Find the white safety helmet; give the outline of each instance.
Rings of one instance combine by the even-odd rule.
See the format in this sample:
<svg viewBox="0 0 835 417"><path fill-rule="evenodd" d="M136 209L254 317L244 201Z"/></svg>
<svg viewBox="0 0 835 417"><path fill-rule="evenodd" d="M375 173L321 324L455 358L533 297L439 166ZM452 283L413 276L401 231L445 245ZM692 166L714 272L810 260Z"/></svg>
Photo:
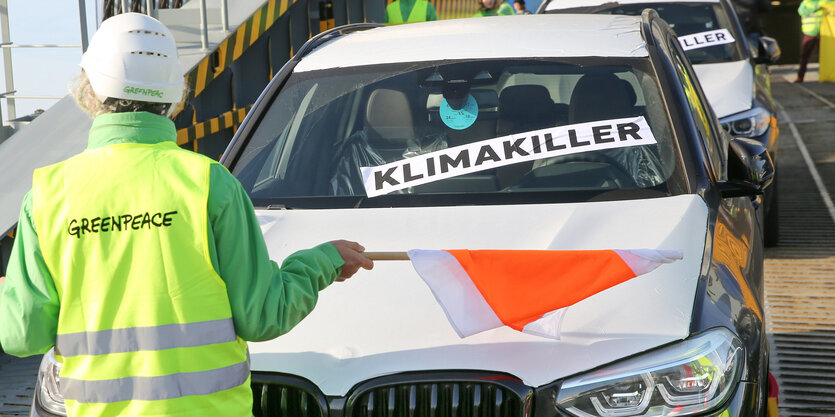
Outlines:
<svg viewBox="0 0 835 417"><path fill-rule="evenodd" d="M182 100L184 85L183 71L180 66L174 37L165 25L153 18L139 13L127 13L114 16L104 21L94 35L86 51L82 57L81 64L98 99L103 102L108 98L113 98L160 103L178 103Z"/></svg>

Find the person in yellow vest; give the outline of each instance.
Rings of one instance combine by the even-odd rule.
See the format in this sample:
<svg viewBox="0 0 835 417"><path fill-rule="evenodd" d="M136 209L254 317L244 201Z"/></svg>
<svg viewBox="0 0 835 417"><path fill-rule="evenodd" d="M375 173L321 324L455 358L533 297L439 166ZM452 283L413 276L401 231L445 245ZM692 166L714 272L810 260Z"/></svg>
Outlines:
<svg viewBox="0 0 835 417"><path fill-rule="evenodd" d="M479 11L472 17L497 16L514 15L513 7L502 0L479 0Z"/></svg>
<svg viewBox="0 0 835 417"><path fill-rule="evenodd" d="M437 20L436 11L434 7L429 1L423 0L396 0L386 6L386 13L384 19L384 23L391 25L427 21L432 21Z"/></svg>
<svg viewBox="0 0 835 417"><path fill-rule="evenodd" d="M803 82L807 68L808 61L815 49L817 49L820 43L820 31L823 14L823 10L820 5L834 0L803 0L798 8L798 13L801 17L801 29L803 33L803 37L801 45L799 68L795 82Z"/></svg>
<svg viewBox="0 0 835 417"><path fill-rule="evenodd" d="M82 72L74 95L81 106L94 116L86 150L74 157L34 171L32 190L25 196L5 281L0 286L0 344L9 355L22 356L44 353L54 345L56 361L60 362L60 388L68 416L252 416L249 358L246 341L267 341L287 332L315 307L318 292L333 282L350 278L359 268L372 269L373 263L362 254L364 248L358 243L338 240L294 253L279 266L271 261L252 204L239 182L220 163L177 146L175 126L167 116L173 104L181 102L185 86L173 36L161 22L136 12L107 18L96 33L81 59Z"/></svg>

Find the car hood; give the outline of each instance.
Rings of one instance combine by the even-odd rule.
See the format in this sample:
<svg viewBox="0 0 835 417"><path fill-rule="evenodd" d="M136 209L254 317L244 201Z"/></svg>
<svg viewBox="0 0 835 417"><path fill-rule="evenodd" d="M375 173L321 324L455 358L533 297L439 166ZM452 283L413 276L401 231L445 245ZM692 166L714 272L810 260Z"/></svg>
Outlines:
<svg viewBox="0 0 835 417"><path fill-rule="evenodd" d="M683 259L595 295L567 308L559 341L526 334L504 327L460 339L432 294L408 261L377 261L372 271L362 270L347 282L335 283L321 292L316 309L290 332L269 342L249 343L252 370L294 374L312 381L327 395L344 395L356 384L370 378L407 371L463 369L510 373L530 386L538 386L687 336L703 257L708 209L700 196L688 195L642 200L564 204L321 210L256 211L272 258L279 261L296 250L330 240L344 238L359 241L370 251L391 251L413 249L583 249L648 248L683 250Z"/></svg>
<svg viewBox="0 0 835 417"><path fill-rule="evenodd" d="M693 65L701 85L718 118L720 118L741 112L751 108L754 91L753 69L747 60L731 62Z"/></svg>

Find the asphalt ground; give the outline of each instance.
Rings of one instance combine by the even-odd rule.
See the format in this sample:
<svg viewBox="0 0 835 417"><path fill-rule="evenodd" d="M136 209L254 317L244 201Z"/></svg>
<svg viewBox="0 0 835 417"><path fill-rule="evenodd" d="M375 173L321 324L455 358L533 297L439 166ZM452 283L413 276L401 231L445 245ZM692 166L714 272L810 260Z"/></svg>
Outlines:
<svg viewBox="0 0 835 417"><path fill-rule="evenodd" d="M33 396L38 367L42 355L21 359L5 354L0 354L0 416L28 416Z"/></svg>
<svg viewBox="0 0 835 417"><path fill-rule="evenodd" d="M796 77L796 69L790 66L772 68L773 96L780 106L779 119L780 135L777 167L779 215L779 244L766 251L765 274L766 327L771 350L770 370L779 382L779 411L781 417L820 416L835 416L835 208L832 201L835 187L835 83L817 83L817 68L808 74L804 83L791 83Z"/></svg>
<svg viewBox="0 0 835 417"><path fill-rule="evenodd" d="M772 66L772 86L774 96L780 107L778 167L778 194L780 226L778 246L766 250L766 312L767 330L771 348L771 369L780 383L780 416L835 416L835 207L832 202L835 189L835 83L817 83L817 65L810 66L805 83L795 84L796 66ZM0 416L23 416L29 414L40 356L22 359L0 354Z"/></svg>

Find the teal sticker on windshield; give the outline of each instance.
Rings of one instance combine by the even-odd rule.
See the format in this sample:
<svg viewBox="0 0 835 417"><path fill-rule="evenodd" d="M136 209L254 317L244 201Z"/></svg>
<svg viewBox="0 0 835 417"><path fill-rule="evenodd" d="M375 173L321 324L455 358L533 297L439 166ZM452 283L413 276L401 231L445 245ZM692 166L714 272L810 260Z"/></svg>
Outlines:
<svg viewBox="0 0 835 417"><path fill-rule="evenodd" d="M446 99L443 99L440 105L440 113L441 119L446 126L456 130L462 130L471 126L475 121L478 115L478 107L477 103L472 95L468 95L466 103L461 109L455 110L449 105Z"/></svg>

